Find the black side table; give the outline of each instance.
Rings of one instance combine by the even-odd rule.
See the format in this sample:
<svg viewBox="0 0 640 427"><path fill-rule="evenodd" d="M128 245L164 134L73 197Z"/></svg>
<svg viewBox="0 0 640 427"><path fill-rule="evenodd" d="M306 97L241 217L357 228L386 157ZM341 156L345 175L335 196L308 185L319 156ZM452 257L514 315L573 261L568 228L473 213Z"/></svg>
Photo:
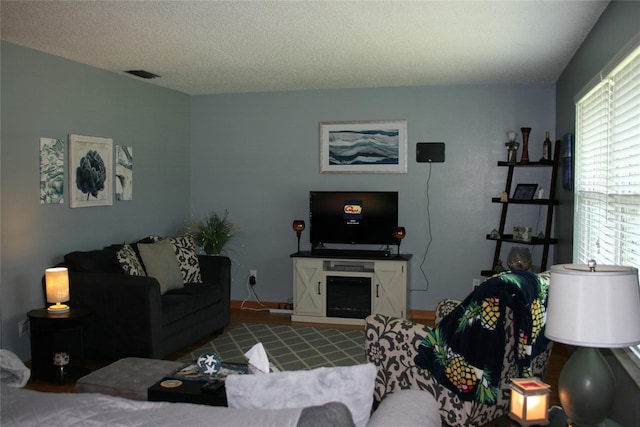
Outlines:
<svg viewBox="0 0 640 427"><path fill-rule="evenodd" d="M163 387L161 384L165 381L161 379L147 390L147 399L150 401L156 401L176 402L200 404L212 406L228 406L227 402L226 391L224 386L214 391L208 392L203 391L202 386L206 383L195 381L181 381L180 385L176 387Z"/></svg>
<svg viewBox="0 0 640 427"><path fill-rule="evenodd" d="M65 352L70 354L69 375L80 377L86 373L84 354L85 337L84 330L90 318L93 314L93 310L72 307L68 313L56 314L51 313L45 308L28 311L27 315L30 321L32 376L34 380L40 378L56 378L59 372L53 364L54 353Z"/></svg>

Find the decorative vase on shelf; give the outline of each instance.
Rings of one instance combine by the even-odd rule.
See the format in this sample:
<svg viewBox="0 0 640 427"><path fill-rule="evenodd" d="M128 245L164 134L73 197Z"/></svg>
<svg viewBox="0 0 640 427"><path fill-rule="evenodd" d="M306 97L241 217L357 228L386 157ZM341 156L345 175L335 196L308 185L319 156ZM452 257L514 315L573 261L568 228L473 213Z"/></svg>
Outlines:
<svg viewBox="0 0 640 427"><path fill-rule="evenodd" d="M521 164L528 164L529 162L528 149L528 141L531 129L530 127L522 127L521 129L523 140L522 147Z"/></svg>

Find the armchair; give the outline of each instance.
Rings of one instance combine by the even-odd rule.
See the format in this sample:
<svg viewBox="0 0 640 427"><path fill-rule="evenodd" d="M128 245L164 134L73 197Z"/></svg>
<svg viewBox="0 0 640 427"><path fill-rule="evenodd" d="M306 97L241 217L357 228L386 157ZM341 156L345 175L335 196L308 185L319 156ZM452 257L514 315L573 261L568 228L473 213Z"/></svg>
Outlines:
<svg viewBox="0 0 640 427"><path fill-rule="evenodd" d="M518 344L521 339L516 339L517 322L514 322L514 310L508 306L504 309L504 320L498 325L504 329L504 349L502 353L501 368L492 402L487 403L486 395L469 400L456 390L446 386L438 375L418 366L415 360L418 355L421 343L432 332L432 328L413 322L381 315L370 315L365 322L365 350L368 361L374 363L378 369L374 392L375 399L379 401L389 394L401 389L418 389L430 392L437 400L442 420L444 425L465 427L470 426L481 426L507 413L509 408L509 383L511 378L524 376L517 363L517 352L523 350ZM552 343L545 340L541 351L531 359L526 371L527 375L543 378L551 352ZM474 297L473 293L462 302L448 299L440 302L436 308L436 328L443 323L443 319L451 319ZM546 291L548 287L548 275L542 274L537 276L543 288L546 303ZM499 286L498 280L494 277L484 282L481 287ZM482 352L489 346L484 345L473 351Z"/></svg>

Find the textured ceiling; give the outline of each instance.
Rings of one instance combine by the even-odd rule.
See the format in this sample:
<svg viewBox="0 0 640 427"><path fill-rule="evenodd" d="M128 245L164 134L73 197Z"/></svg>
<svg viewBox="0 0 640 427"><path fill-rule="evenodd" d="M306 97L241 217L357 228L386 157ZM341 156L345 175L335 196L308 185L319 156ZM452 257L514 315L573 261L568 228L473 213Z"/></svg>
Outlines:
<svg viewBox="0 0 640 427"><path fill-rule="evenodd" d="M1 1L0 5L1 35L3 40L117 73L133 69L143 69L162 76L149 83L191 94L202 94L313 89L469 84L555 82L599 17L608 1L390 1L41 1Z"/></svg>

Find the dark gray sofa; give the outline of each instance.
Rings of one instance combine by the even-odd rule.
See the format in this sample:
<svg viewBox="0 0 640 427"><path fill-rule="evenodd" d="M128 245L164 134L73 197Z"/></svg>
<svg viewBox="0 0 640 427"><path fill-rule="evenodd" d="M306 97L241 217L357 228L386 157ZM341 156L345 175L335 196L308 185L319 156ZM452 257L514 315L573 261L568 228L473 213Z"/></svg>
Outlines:
<svg viewBox="0 0 640 427"><path fill-rule="evenodd" d="M110 246L101 250L68 253L60 265L69 268L70 294L70 306L92 308L95 313L87 328L85 353L88 358L100 360L115 360L126 357L164 358L217 331L221 331L229 323L230 309L230 261L228 257L197 255L202 283L185 283L183 287L162 293L159 281L155 277L130 275L123 270L116 257L118 246Z"/></svg>

